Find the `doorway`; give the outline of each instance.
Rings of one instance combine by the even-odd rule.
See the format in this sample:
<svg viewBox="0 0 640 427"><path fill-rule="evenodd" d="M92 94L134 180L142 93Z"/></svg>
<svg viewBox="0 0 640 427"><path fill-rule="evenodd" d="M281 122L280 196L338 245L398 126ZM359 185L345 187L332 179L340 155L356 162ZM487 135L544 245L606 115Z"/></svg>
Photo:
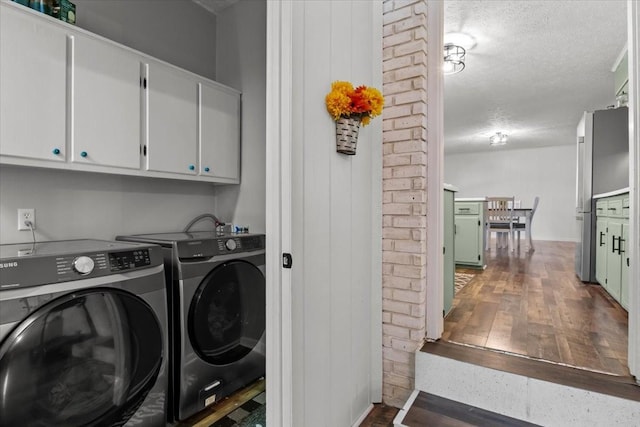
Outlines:
<svg viewBox="0 0 640 427"><path fill-rule="evenodd" d="M509 254L496 254L495 252L491 253L490 251L490 255L495 255L495 258L493 260L491 259L487 260L490 262L493 261L500 262L510 261L515 263L518 262L522 261L522 259L514 258L515 257L510 257ZM633 308L632 308L630 316L629 328L633 328L631 329L632 331L634 327L635 329L633 318ZM503 125L506 121L508 125L508 120L505 120L505 116L508 119L507 114L504 115L504 117L500 117L500 114L496 114L497 115L493 118L502 119L502 120ZM471 7L471 13L482 13L486 13L486 11L484 12L477 10L473 10L473 7ZM542 256L541 252L537 251L533 253L533 257ZM447 176L446 161L442 160L442 165L444 165L445 169L445 177ZM471 19L469 21L470 13L468 13L463 17L468 20L466 21L471 23ZM633 339L630 344L630 348L635 348L638 344L634 344ZM482 181L487 174L486 174L481 177L477 177L476 176L477 180ZM447 180L446 182L449 184L453 184L454 185L458 184L458 183ZM443 337L447 337L448 333L447 335L446 325L445 324L445 329ZM634 350L632 349L630 351L631 359L633 359ZM631 177L632 183L634 178L633 172L634 168L632 166L632 172ZM489 194L487 194L474 194L474 196L485 196ZM429 306L432 304L428 301L427 303L428 307L427 310L429 313L430 309ZM573 139L570 140L572 141L576 140L575 139L575 129L574 127ZM488 145L488 141L484 140L480 143ZM630 366L633 366L633 360L630 360L629 363ZM471 146L474 142L475 141L471 140L469 142ZM548 200L549 202L554 199L552 198L547 198L547 202ZM446 78L455 78L459 76L453 76L449 77L449 76ZM467 57L469 61L471 57L473 56L469 55ZM475 91L481 91L480 89L474 88ZM544 201L544 198L543 196L541 203L541 205ZM445 91L445 103L447 98ZM631 150L632 156L633 159L633 149ZM446 127L446 118L445 116L445 129ZM491 248L495 248L495 244L491 246L493 247ZM637 303L633 306L633 307L637 307ZM635 160L636 164L637 162L637 158L633 160ZM534 229L534 238L535 236L535 227ZM622 26L624 26L624 23L621 23ZM464 74L464 70L461 74L462 75ZM445 29L447 26L445 22L445 24ZM473 50L469 51L473 53ZM482 64L476 64L478 66ZM611 89L611 92L613 92L613 89ZM497 113L500 113L500 111L497 111ZM573 203L572 199L570 203ZM559 244L559 246L562 246L562 244ZM637 260L637 258L631 258ZM631 337L634 334L630 334ZM563 242L563 245L565 243L567 242ZM500 120L496 121L500 122ZM483 135L483 139L485 135ZM445 145L445 149L446 151L446 147ZM523 200L525 199L523 196ZM632 144L629 145L633 145L633 142ZM510 5L513 6L513 4ZM448 2L451 3L453 2ZM576 123L577 125L577 120ZM499 260L501 259L502 261ZM632 370L633 372L633 367Z"/></svg>

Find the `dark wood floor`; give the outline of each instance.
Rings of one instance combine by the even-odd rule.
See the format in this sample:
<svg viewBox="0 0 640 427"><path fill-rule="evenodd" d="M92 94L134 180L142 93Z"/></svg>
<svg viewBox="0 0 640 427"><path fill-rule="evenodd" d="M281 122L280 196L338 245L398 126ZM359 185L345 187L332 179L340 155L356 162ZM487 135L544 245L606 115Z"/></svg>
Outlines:
<svg viewBox="0 0 640 427"><path fill-rule="evenodd" d="M393 426L393 420L399 411L399 409L394 407L383 404L375 404L372 410L365 419L358 427L388 427Z"/></svg>
<svg viewBox="0 0 640 427"><path fill-rule="evenodd" d="M536 425L499 414L433 395L424 392L420 392L404 418L401 424L411 427L435 426L444 427L484 427L488 426L495 427L536 427Z"/></svg>
<svg viewBox="0 0 640 427"><path fill-rule="evenodd" d="M628 377L627 358L628 313L597 284L583 284L574 274L574 257L575 243L563 242L535 241L535 252L527 252L523 246L520 251L510 252L506 249L498 249L493 245L487 255L487 267L484 271L463 269L457 271L478 273L454 298L453 307L445 319L443 340L485 347Z"/></svg>

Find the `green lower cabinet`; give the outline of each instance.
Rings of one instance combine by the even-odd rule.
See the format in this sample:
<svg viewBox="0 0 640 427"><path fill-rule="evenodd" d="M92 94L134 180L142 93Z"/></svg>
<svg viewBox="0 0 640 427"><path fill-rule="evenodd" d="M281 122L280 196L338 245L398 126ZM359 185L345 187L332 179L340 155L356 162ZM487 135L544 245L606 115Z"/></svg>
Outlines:
<svg viewBox="0 0 640 427"><path fill-rule="evenodd" d="M622 224L620 220L610 219L608 223L607 254L606 272L605 287L612 297L618 301L620 301L621 293L621 280L622 266L620 248L620 241L622 234Z"/></svg>
<svg viewBox="0 0 640 427"><path fill-rule="evenodd" d="M485 202L455 202L455 263L459 265L478 268L484 268L485 263L484 256L484 212Z"/></svg>
<svg viewBox="0 0 640 427"><path fill-rule="evenodd" d="M456 254L455 261L459 264L476 264L480 261L478 249L480 242L478 230L479 229L477 217L458 215L455 219L455 225L456 229L455 236L455 242Z"/></svg>
<svg viewBox="0 0 640 427"><path fill-rule="evenodd" d="M604 286L606 281L607 273L606 266L607 268L607 247L608 249L607 228L608 218L602 218L598 217L596 224L596 268L595 273L597 281Z"/></svg>
<svg viewBox="0 0 640 427"><path fill-rule="evenodd" d="M629 202L628 195L621 195L598 199L596 206L596 234L595 238L596 252L596 280L606 289L608 293L626 309L628 309L629 289L629 255L627 249L632 244L629 240L628 211Z"/></svg>
<svg viewBox="0 0 640 427"><path fill-rule="evenodd" d="M455 250L454 227L454 191L444 190L444 197L444 260L443 273L444 285L443 302L444 316L451 310L454 295L455 279L455 271L454 254Z"/></svg>
<svg viewBox="0 0 640 427"><path fill-rule="evenodd" d="M627 250L629 238L629 227L628 220L622 223L622 239L621 248L622 256L621 279L621 292L620 303L624 308L628 309L629 299L629 254Z"/></svg>

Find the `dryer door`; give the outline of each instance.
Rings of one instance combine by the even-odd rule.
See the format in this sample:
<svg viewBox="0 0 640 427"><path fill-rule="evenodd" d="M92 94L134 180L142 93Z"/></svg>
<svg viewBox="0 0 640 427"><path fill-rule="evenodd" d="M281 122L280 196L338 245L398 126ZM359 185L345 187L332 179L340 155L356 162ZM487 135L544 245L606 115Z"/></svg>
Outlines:
<svg viewBox="0 0 640 427"><path fill-rule="evenodd" d="M189 336L193 348L200 358L214 365L225 365L239 360L251 352L261 339L265 329L265 277L255 265L245 261L236 260L221 264L209 273L198 287L190 305L188 323Z"/></svg>
<svg viewBox="0 0 640 427"><path fill-rule="evenodd" d="M0 346L0 426L73 426L122 425L137 409L155 382L160 369L163 353L163 344L160 324L150 306L133 294L115 289L96 288L76 292L57 298L33 311L8 334ZM15 303L29 304L25 298Z"/></svg>

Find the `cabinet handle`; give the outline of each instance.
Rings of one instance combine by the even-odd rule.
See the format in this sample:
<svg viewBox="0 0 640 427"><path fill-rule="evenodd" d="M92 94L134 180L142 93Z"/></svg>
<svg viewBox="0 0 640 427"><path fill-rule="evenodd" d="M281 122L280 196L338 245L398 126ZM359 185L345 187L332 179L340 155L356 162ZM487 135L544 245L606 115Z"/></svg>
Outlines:
<svg viewBox="0 0 640 427"><path fill-rule="evenodd" d="M61 151L60 150L59 148L54 148L52 151L53 154L55 155L59 155Z"/></svg>
<svg viewBox="0 0 640 427"><path fill-rule="evenodd" d="M459 211L470 211L470 208L458 208Z"/></svg>
<svg viewBox="0 0 640 427"><path fill-rule="evenodd" d="M85 151L82 151L80 154L81 157L86 158L88 155L89 154Z"/></svg>
<svg viewBox="0 0 640 427"><path fill-rule="evenodd" d="M612 253L615 253L616 252L615 241L616 243L617 237L616 236L612 236Z"/></svg>
<svg viewBox="0 0 640 427"><path fill-rule="evenodd" d="M190 165L189 166L189 170L193 170L191 171L195 170L195 166L192 164Z"/></svg>
<svg viewBox="0 0 640 427"><path fill-rule="evenodd" d="M622 243L626 241L626 240L621 237L618 237L618 246L617 253L620 254L627 252L624 250L622 250Z"/></svg>
<svg viewBox="0 0 640 427"><path fill-rule="evenodd" d="M602 240L603 235L604 237L604 233L602 232L600 232L599 241L599 246L603 246L604 244L604 242Z"/></svg>
<svg viewBox="0 0 640 427"><path fill-rule="evenodd" d="M204 170L205 172L209 172L210 170L210 168L209 167L205 167Z"/></svg>

